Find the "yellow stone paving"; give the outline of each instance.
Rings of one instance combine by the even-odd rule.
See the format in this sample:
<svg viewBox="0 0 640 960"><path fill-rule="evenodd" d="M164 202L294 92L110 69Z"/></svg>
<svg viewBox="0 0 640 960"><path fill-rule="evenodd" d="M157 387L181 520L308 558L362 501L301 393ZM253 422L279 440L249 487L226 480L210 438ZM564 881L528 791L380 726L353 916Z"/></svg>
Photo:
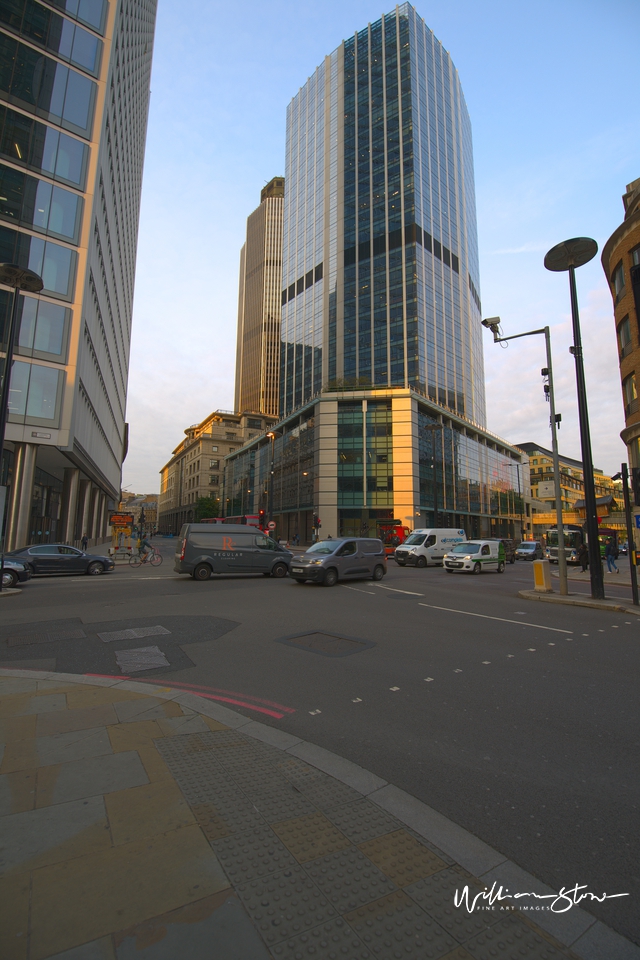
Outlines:
<svg viewBox="0 0 640 960"><path fill-rule="evenodd" d="M28 769L6 774L6 781L9 788L9 792L11 799L11 807L7 812L11 814L24 812L35 808L36 792L36 779L37 771L34 769Z"/></svg>
<svg viewBox="0 0 640 960"><path fill-rule="evenodd" d="M2 925L0 931L0 956L5 960L27 960L27 954L29 938L29 915L30 873L26 871L17 872L12 871L11 875L0 878L0 899L2 919Z"/></svg>
<svg viewBox="0 0 640 960"><path fill-rule="evenodd" d="M445 868L446 864L438 857L406 831L401 829L379 838L358 844L359 849L387 876L399 886L405 886L431 875Z"/></svg>
<svg viewBox="0 0 640 960"><path fill-rule="evenodd" d="M36 727L38 715L32 715L17 717L11 717L0 720L0 742L5 744L35 737Z"/></svg>
<svg viewBox="0 0 640 960"><path fill-rule="evenodd" d="M142 699L146 696L152 695L152 689L146 694L110 687L95 687L79 684L67 694L67 706L71 709L77 709L95 706L103 704Z"/></svg>
<svg viewBox="0 0 640 960"><path fill-rule="evenodd" d="M137 752L143 764L146 773L150 781L154 782L165 779L169 779L173 780L173 776L164 761L160 756L155 746L151 745L138 748Z"/></svg>
<svg viewBox="0 0 640 960"><path fill-rule="evenodd" d="M117 845L168 832L195 823L195 818L175 781L165 780L108 794L104 797L113 843Z"/></svg>
<svg viewBox="0 0 640 960"><path fill-rule="evenodd" d="M351 842L322 814L318 812L273 824L272 828L299 863L303 863L341 850L351 846Z"/></svg>
<svg viewBox="0 0 640 960"><path fill-rule="evenodd" d="M2 762L0 766L0 774L9 773L36 768L39 764L36 747L35 739L30 739L18 740L7 744L5 750Z"/></svg>
<svg viewBox="0 0 640 960"><path fill-rule="evenodd" d="M106 704L72 710L56 711L37 715L36 736L43 737L118 723L118 719L112 704Z"/></svg>
<svg viewBox="0 0 640 960"><path fill-rule="evenodd" d="M151 838L134 841L94 854L35 870L32 875L31 910L31 960L39 960L157 916L230 887L213 851L196 824Z"/></svg>
<svg viewBox="0 0 640 960"><path fill-rule="evenodd" d="M119 723L108 727L108 734L114 752L125 752L149 746L153 740L164 736L156 720L146 720L144 721L134 721L126 723Z"/></svg>

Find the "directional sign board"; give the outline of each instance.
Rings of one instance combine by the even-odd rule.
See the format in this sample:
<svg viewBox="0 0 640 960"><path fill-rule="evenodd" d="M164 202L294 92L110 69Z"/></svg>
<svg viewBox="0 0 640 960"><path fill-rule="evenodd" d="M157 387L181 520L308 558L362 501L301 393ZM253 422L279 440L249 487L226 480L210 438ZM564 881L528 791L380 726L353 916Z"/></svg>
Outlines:
<svg viewBox="0 0 640 960"><path fill-rule="evenodd" d="M110 516L109 520L110 526L121 527L131 527L134 522L134 518L132 514L115 513Z"/></svg>
<svg viewBox="0 0 640 960"><path fill-rule="evenodd" d="M636 528L640 529L640 514L636 514L635 517L635 522Z"/></svg>

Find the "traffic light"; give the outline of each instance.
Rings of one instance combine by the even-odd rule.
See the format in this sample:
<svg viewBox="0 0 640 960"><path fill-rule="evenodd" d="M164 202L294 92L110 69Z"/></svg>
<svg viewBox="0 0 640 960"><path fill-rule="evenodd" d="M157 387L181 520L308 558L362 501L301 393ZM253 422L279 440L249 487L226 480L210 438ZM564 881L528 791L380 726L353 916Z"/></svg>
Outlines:
<svg viewBox="0 0 640 960"><path fill-rule="evenodd" d="M633 467L631 473L631 477L634 505L636 506L640 506L640 468Z"/></svg>
<svg viewBox="0 0 640 960"><path fill-rule="evenodd" d="M321 522L320 518L316 515L314 513L313 520L313 526L316 530L317 529L321 527Z"/></svg>

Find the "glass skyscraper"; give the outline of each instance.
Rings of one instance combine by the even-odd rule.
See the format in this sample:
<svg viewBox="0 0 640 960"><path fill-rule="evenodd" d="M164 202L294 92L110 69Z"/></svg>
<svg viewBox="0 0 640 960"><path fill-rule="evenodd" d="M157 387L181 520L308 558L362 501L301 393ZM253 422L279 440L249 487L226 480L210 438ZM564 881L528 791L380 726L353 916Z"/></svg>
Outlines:
<svg viewBox="0 0 640 960"><path fill-rule="evenodd" d="M410 4L404 3L342 44L323 61L290 103L287 118L283 253L280 415L285 416L325 389L412 387L434 402L484 427L485 401L471 127L458 76L450 57Z"/></svg>

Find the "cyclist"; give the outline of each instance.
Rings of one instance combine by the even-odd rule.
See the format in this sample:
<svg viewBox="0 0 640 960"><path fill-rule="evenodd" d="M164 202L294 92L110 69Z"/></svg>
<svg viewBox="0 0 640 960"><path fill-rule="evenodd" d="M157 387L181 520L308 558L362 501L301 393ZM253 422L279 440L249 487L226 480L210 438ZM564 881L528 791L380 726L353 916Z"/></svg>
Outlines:
<svg viewBox="0 0 640 960"><path fill-rule="evenodd" d="M145 536L140 542L139 550L139 554L143 561L147 559L147 557L154 553L154 549L147 538Z"/></svg>

